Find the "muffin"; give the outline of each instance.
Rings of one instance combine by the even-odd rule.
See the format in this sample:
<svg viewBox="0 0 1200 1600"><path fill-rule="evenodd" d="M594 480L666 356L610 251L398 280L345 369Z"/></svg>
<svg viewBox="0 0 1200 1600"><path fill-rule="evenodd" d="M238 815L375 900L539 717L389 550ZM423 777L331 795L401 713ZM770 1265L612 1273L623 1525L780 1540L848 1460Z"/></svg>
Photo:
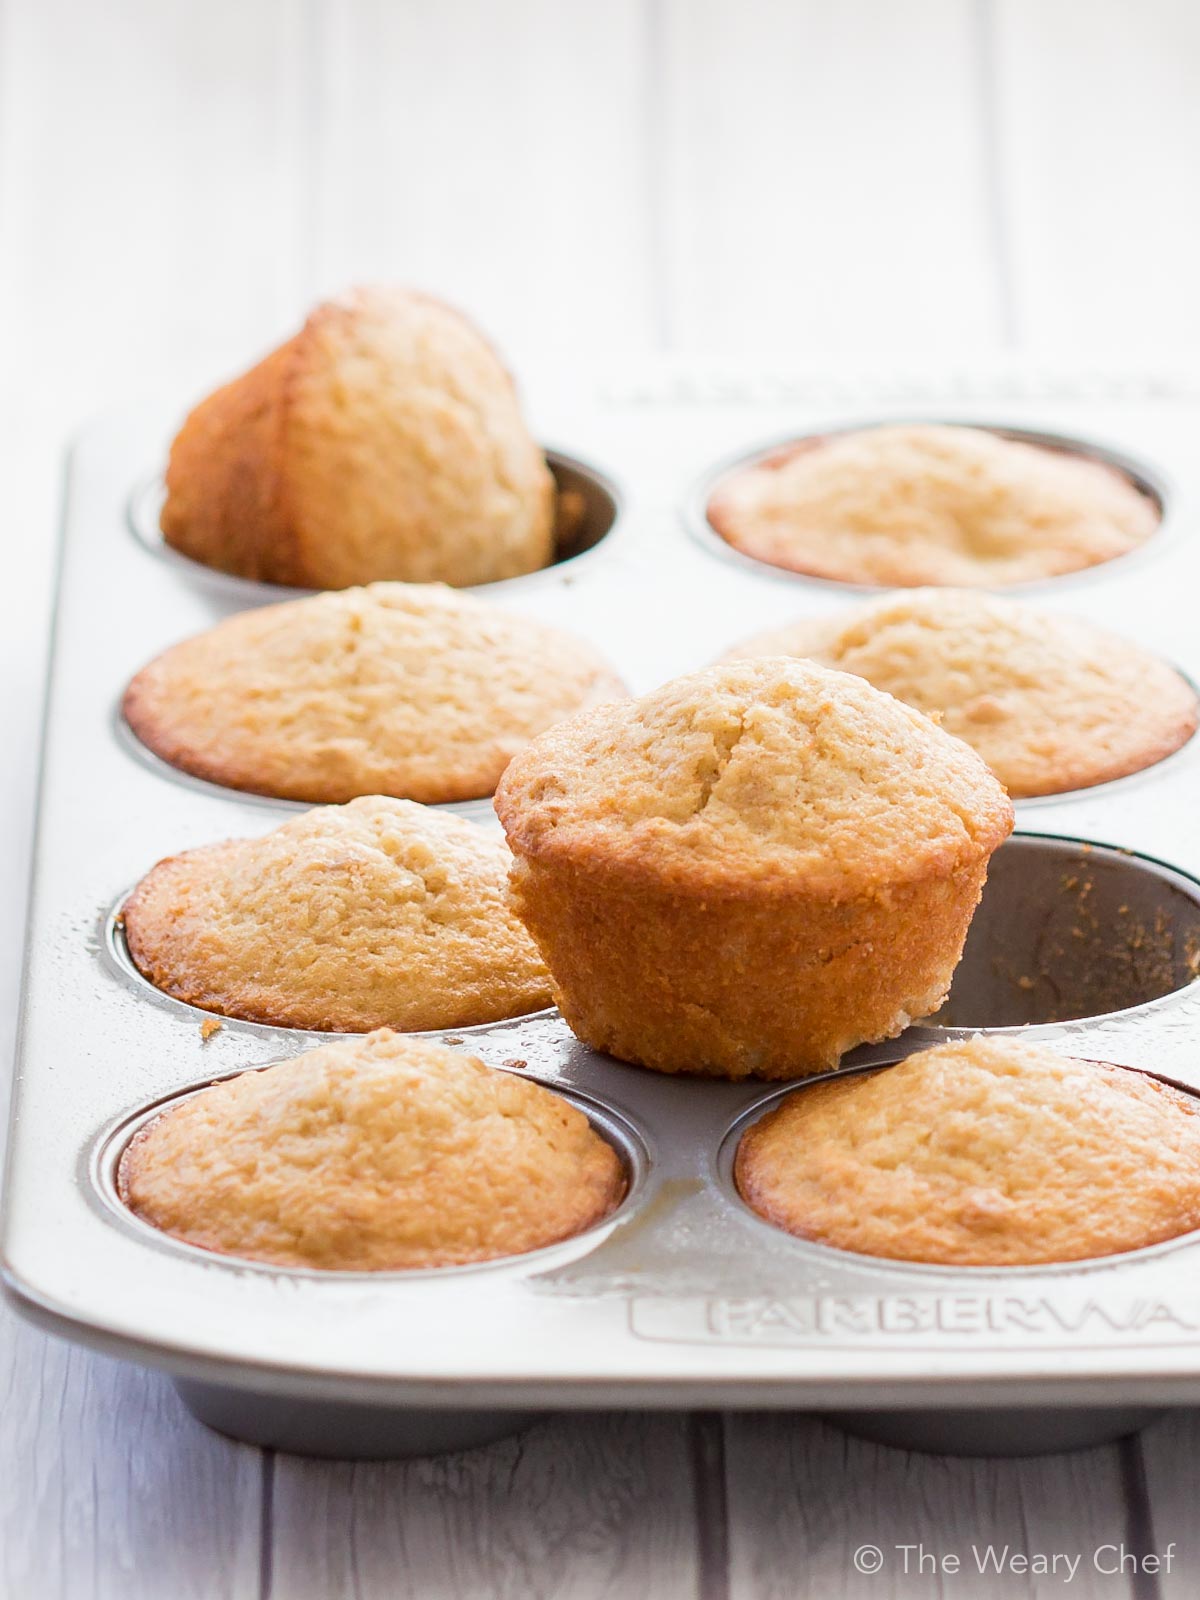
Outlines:
<svg viewBox="0 0 1200 1600"><path fill-rule="evenodd" d="M978 1036L919 1053L868 1076L850 1075L813 1085L790 1096L743 1135L736 1159L736 1181L745 1201L769 1222L802 1238L868 1255L950 1266L1007 1267L1102 1257L1158 1243L1200 1227L1200 1120L1195 1097L1126 1068L1067 1058L1034 1044Z"/></svg>
<svg viewBox="0 0 1200 1600"><path fill-rule="evenodd" d="M942 728L974 747L1013 797L1042 796L1093 785L1152 766L1183 745L1197 729L1197 698L1189 684L1167 664L1132 643L1079 619L1042 612L1019 602L951 589L925 589L885 596L836 615L810 619L752 638L730 653L732 658L790 654L853 673L939 720Z"/></svg>
<svg viewBox="0 0 1200 1600"><path fill-rule="evenodd" d="M732 546L757 559L784 568L834 580L884 586L1013 584L1077 570L1123 555L1149 538L1159 523L1159 507L1119 472L1097 461L967 427L915 424L877 427L804 441L724 477L711 496L707 510L710 525Z"/></svg>
<svg viewBox="0 0 1200 1600"><path fill-rule="evenodd" d="M429 297L395 288L360 289L318 306L298 333L249 371L209 396L189 415L171 448L160 528L168 545L218 570L285 585L338 588L380 580L480 584L534 571L553 559L554 483L543 456L522 419L511 379L489 344L461 314Z"/></svg>
<svg viewBox="0 0 1200 1600"><path fill-rule="evenodd" d="M366 794L386 794L430 803L489 797L510 757L535 735L570 712L626 691L600 653L573 636L439 586L379 584L239 613L166 651L135 676L124 695L123 712L129 727L148 748L178 769L224 786L279 798L334 804Z"/></svg>
<svg viewBox="0 0 1200 1600"><path fill-rule="evenodd" d="M358 1041L337 1041L280 1064L216 1083L170 1108L136 1135L119 1161L118 1188L123 1202L144 1221L189 1244L227 1255L284 1266L362 1272L450 1266L517 1255L570 1238L601 1221L620 1202L626 1186L621 1160L580 1111L550 1090L444 1046L379 1030Z"/></svg>
<svg viewBox="0 0 1200 1600"><path fill-rule="evenodd" d="M468 822L406 802L371 796L345 806L314 809L259 838L233 840L192 849L159 862L132 892L122 911L127 950L140 972L161 991L209 1012L266 1024L333 1032L364 1032L384 1025L407 1031L462 1027L501 1020L550 1005L549 979L535 948L505 901L508 852L499 836Z"/></svg>
<svg viewBox="0 0 1200 1600"><path fill-rule="evenodd" d="M597 1050L662 1071L786 1079L830 1067L852 1045L893 1036L944 999L985 879L988 858L1013 827L1010 801L975 753L921 715L855 677L785 657L730 663L675 681L642 698L600 707L561 723L520 752L504 775L494 802L513 850L512 895L551 972L557 1001L574 1032Z"/></svg>

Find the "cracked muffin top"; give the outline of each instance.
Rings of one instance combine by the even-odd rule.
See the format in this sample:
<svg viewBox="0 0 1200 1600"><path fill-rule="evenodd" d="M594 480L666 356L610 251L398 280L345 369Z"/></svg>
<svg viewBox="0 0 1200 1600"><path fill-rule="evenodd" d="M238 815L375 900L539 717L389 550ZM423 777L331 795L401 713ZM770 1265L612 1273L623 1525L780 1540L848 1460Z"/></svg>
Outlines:
<svg viewBox="0 0 1200 1600"><path fill-rule="evenodd" d="M136 674L124 695L123 716L141 741L173 766L226 787L311 802L338 802L369 794L386 794L430 803L487 797L513 754L553 721L626 689L598 651L573 636L441 586L382 583L241 612L169 649Z"/></svg>
<svg viewBox="0 0 1200 1600"><path fill-rule="evenodd" d="M384 580L480 584L544 568L553 558L554 481L520 414L512 380L486 339L457 311L425 295L394 288L361 288L316 307L300 332L246 373L207 398L189 415L171 448L161 526L167 544L210 566L254 579L324 589Z"/></svg>
<svg viewBox="0 0 1200 1600"><path fill-rule="evenodd" d="M787 653L854 674L939 720L942 728L974 747L1014 798L1047 795L1103 782L1148 767L1178 749L1197 729L1197 705L1195 691L1170 666L1134 644L1078 618L1045 613L1015 601L970 592L935 588L888 595L836 615L806 619L748 640L730 653L729 660Z"/></svg>
<svg viewBox="0 0 1200 1600"><path fill-rule="evenodd" d="M914 424L883 426L804 441L724 477L707 504L709 522L729 544L764 562L817 576L871 585L1007 585L1073 571L1120 556L1147 540L1159 524L1159 507L1118 471L1091 459L960 426Z"/></svg>
<svg viewBox="0 0 1200 1600"><path fill-rule="evenodd" d="M693 889L807 891L835 900L868 894L977 861L1011 832L1012 810L1008 797L974 752L919 713L855 677L790 657L728 662L670 683L645 696L592 709L557 725L516 756L497 789L496 811L518 852Z"/></svg>
<svg viewBox="0 0 1200 1600"><path fill-rule="evenodd" d="M549 978L533 943L505 901L509 855L502 838L474 824L403 801L369 796L346 806L315 809L264 835L194 848L160 862L139 884L123 907L125 940L135 965L158 989L205 1010L262 1023L324 1031L363 1032L382 1025L410 1031L469 1026L527 1013L551 1005Z"/></svg>
<svg viewBox="0 0 1200 1600"><path fill-rule="evenodd" d="M444 1046L380 1030L360 1040L336 1042L204 1089L162 1114L134 1137L121 1160L117 1182L122 1200L144 1221L199 1248L283 1266L350 1271L384 1271L466 1264L527 1252L571 1237L601 1220L618 1204L626 1187L621 1161L579 1110L550 1090Z"/></svg>
<svg viewBox="0 0 1200 1600"><path fill-rule="evenodd" d="M993 1267L1086 1259L1148 1246L1200 1227L1200 1103L1192 1096L1130 1069L1062 1056L1035 1044L977 1036L910 1056L893 1067L815 1085L790 1096L744 1134L736 1159L737 1185L748 1204L773 1224L801 1237L863 1254L947 1265Z"/></svg>

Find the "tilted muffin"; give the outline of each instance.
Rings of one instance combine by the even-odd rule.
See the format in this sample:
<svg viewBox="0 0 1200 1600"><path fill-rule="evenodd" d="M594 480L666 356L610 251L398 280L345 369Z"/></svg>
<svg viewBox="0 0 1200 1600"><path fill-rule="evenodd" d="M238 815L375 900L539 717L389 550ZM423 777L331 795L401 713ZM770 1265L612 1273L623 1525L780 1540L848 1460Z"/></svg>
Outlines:
<svg viewBox="0 0 1200 1600"><path fill-rule="evenodd" d="M1200 1108L1194 1097L1126 1068L1064 1057L1036 1044L978 1037L924 1051L868 1076L849 1075L797 1091L744 1134L736 1158L736 1181L747 1204L773 1224L801 1237L867 1255L954 1266L999 1267L1070 1261L1119 1253L1163 1241L1200 1227Z"/></svg>
<svg viewBox="0 0 1200 1600"><path fill-rule="evenodd" d="M1007 585L1073 571L1120 556L1147 540L1159 524L1159 507L1119 472L1100 462L967 427L925 424L880 426L801 442L748 467L734 470L717 485L706 508L710 523L729 544L766 563L830 579L873 585Z"/></svg>
<svg viewBox="0 0 1200 1600"><path fill-rule="evenodd" d="M378 584L242 612L169 649L137 674L126 691L122 709L130 728L147 747L179 769L230 788L312 802L338 802L377 792L431 803L488 797L512 755L546 726L576 710L626 691L601 654L576 637L439 586Z"/></svg>
<svg viewBox="0 0 1200 1600"><path fill-rule="evenodd" d="M508 852L500 838L477 825L406 802L372 797L308 812L265 835L194 848L158 863L133 891L122 911L127 948L138 969L163 992L208 1011L262 1023L323 1031L364 1032L383 1025L410 1031L470 1026L528 1013L551 1004L548 977L533 944L505 901Z"/></svg>
<svg viewBox="0 0 1200 1600"><path fill-rule="evenodd" d="M828 1067L853 1045L893 1035L944 999L983 885L990 854L1012 829L1012 805L978 757L923 716L856 678L801 661L772 658L730 663L675 681L642 698L598 708L559 724L516 756L497 789L496 806L514 854L512 884L516 907L546 958L562 1013L578 1035L599 1050L660 1070L785 1079Z"/></svg>
<svg viewBox="0 0 1200 1600"><path fill-rule="evenodd" d="M601 1221L619 1202L627 1185L619 1156L571 1103L539 1085L445 1046L380 1030L361 1040L330 1043L286 1062L211 1085L168 1110L136 1135L121 1158L117 1181L122 1200L142 1220L192 1245L223 1254L285 1266L350 1271L385 1271L464 1264L525 1253L569 1238Z"/></svg>
<svg viewBox="0 0 1200 1600"><path fill-rule="evenodd" d="M521 416L511 379L489 344L461 314L430 297L394 288L370 288L319 305L299 332L252 369L207 398L189 415L171 448L161 526L166 543L208 566L254 579L315 588L338 588L384 579L479 584L530 572L549 564L553 553L553 479Z"/></svg>
<svg viewBox="0 0 1200 1600"><path fill-rule="evenodd" d="M1042 612L1015 601L952 589L925 589L884 596L838 615L807 619L755 637L732 651L729 659L788 653L854 674L940 720L942 728L974 747L1014 798L1047 795L1101 783L1151 766L1182 746L1197 729L1197 699L1190 685L1170 666L1133 643L1079 619Z"/></svg>

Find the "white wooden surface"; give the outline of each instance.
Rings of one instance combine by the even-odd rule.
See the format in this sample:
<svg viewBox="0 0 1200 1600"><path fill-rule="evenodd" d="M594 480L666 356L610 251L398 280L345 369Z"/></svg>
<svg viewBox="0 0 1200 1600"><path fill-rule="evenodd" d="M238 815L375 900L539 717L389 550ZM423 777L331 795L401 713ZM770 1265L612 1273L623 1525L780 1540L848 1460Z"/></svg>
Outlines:
<svg viewBox="0 0 1200 1600"><path fill-rule="evenodd" d="M0 465L5 583L0 590L0 714L6 774L0 806L0 1030L11 1039L60 456L72 428L89 413L154 391L180 405L282 333L314 295L360 277L392 277L433 286L472 309L522 368L671 348L789 358L937 350L951 358L1008 346L1194 362L1199 356L1200 11L1177 0L574 0L0 0ZM1184 1413L1119 1449L1020 1463L944 1462L867 1446L805 1418L562 1418L491 1450L441 1463L356 1468L268 1458L205 1434L159 1378L48 1341L0 1312L0 1600L299 1597L698 1596L706 1600L918 1594L1192 1596L1200 1580L1193 1500L1200 1422ZM1100 1542L1177 1551L1170 1576L1052 1578L903 1575L893 1547L908 1542L941 1553L989 1540L1025 1552L1090 1552ZM883 1574L857 1574L851 1553L870 1541L888 1554Z"/></svg>

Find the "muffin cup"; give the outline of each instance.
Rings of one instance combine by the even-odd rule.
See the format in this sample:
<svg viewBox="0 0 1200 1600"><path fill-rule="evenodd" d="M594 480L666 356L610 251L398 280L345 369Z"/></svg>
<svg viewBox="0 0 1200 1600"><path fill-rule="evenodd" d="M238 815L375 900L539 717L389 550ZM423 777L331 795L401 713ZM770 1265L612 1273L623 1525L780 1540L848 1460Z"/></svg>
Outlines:
<svg viewBox="0 0 1200 1600"><path fill-rule="evenodd" d="M660 1071L734 1078L788 1079L826 1070L855 1045L894 1037L913 1019L935 1011L946 994L986 877L987 855L951 872L837 903L802 892L749 893L689 892L519 855L512 882L518 909L551 970L560 1011L579 1038L601 1052ZM780 974L788 974L787 1004L780 1004Z"/></svg>
<svg viewBox="0 0 1200 1600"><path fill-rule="evenodd" d="M868 583L780 564L740 549L721 534L710 518L709 507L716 491L728 478L747 470L817 448L838 437L898 423L970 427L1004 439L1105 466L1123 478L1156 508L1159 524L1147 540L1128 551L1105 560L1052 575L979 586L981 590L1024 595L1049 586L1089 579L1121 562L1123 570L1133 561L1161 552L1170 519L1172 492L1162 473L1133 456L1103 443L1069 435L966 417L886 416L831 424L808 433L771 441L720 460L694 483L682 506L682 519L687 532L709 554L764 577L837 589L866 597L886 593L898 586L885 583Z"/></svg>
<svg viewBox="0 0 1200 1600"><path fill-rule="evenodd" d="M574 1232L528 1250L443 1265L368 1269L346 1269L282 1264L198 1245L166 1231L138 1214L127 1202L122 1187L122 1164L131 1147L163 1116L200 1093L251 1071L268 1071L294 1058L280 1057L203 1079L133 1109L103 1129L86 1156L84 1167L89 1188L118 1226L154 1249L240 1273L251 1272L285 1280L346 1282L364 1284L421 1282L511 1270L524 1275L589 1252L642 1205L651 1161L650 1149L639 1125L621 1110L587 1092L518 1067L495 1063L494 1069L537 1084L585 1115L594 1133L618 1155L625 1185L613 1208ZM446 1031L404 1036L465 1043L468 1030L456 1035ZM506 1024L489 1024L474 1031L493 1034ZM328 1036L312 1035L313 1042Z"/></svg>
<svg viewBox="0 0 1200 1600"><path fill-rule="evenodd" d="M880 1051L881 1059L811 1077L801 1084L765 1093L742 1112L726 1131L714 1156L714 1176L724 1193L757 1227L768 1231L773 1238L785 1240L803 1254L899 1274L899 1280L956 1280L965 1285L1006 1279L1047 1280L1096 1271L1102 1272L1122 1263L1159 1257L1196 1245L1200 1230L1192 1228L1109 1253L1005 1263L970 1263L923 1259L918 1256L874 1254L826 1239L793 1231L755 1204L744 1162L747 1139L756 1127L796 1096L824 1084L885 1073L946 1040L914 1043L914 1047L892 1057ZM1200 1088L1141 1066L1131 1066L1072 1051L1067 1054L1095 1066L1155 1081L1178 1094L1200 1100Z"/></svg>
<svg viewBox="0 0 1200 1600"><path fill-rule="evenodd" d="M514 585L527 585L553 575L563 579L577 570L584 558L593 556L617 525L622 507L620 494L614 483L596 467L555 449L544 448L545 460L555 481L557 495L554 557L548 566L521 576L465 587L463 592L485 594L506 592ZM297 598L319 591L252 579L211 567L167 544L158 523L166 495L163 477L156 475L137 484L130 494L125 513L129 530L142 548L173 567L179 574L197 580L246 605Z"/></svg>
<svg viewBox="0 0 1200 1600"><path fill-rule="evenodd" d="M123 920L124 907L137 885L133 884L117 898L100 922L99 941L104 960L115 976L139 996L170 1010L195 1018L200 1026L214 1025L217 1030L232 1029L267 1038L292 1037L304 1041L331 1041L363 1036L360 1031L301 1027L218 1011L179 997L160 987L137 966L128 945ZM485 1035L507 1022L514 1023L555 1016L554 1007L543 1007L508 1018L465 1024L422 1029L395 1029L410 1038L444 1039L452 1035L456 1042L465 1042L476 1035Z"/></svg>
<svg viewBox="0 0 1200 1600"><path fill-rule="evenodd" d="M987 890L973 922L945 1005L927 1020L923 1032L1017 1031L1121 1014L1157 1003L1168 1003L1200 977L1200 882L1147 856L1082 840L1037 834L1014 834L992 858Z"/></svg>

